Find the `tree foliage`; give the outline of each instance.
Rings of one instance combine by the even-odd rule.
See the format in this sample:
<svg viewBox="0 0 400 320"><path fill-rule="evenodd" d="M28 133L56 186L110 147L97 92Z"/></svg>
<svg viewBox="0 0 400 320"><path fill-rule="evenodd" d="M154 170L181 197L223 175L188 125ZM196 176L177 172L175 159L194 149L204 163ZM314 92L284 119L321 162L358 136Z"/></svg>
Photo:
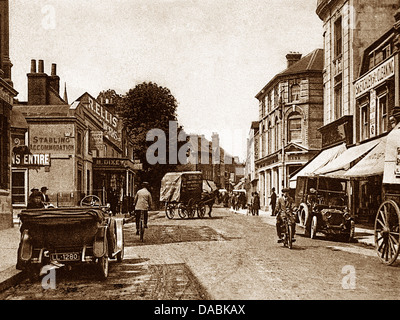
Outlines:
<svg viewBox="0 0 400 320"><path fill-rule="evenodd" d="M178 105L177 101L168 88L163 87L151 82L145 82L135 86L134 88L129 90L122 98L121 105L121 115L126 129L133 145L134 157L143 163L143 172L140 173L142 180L146 180L150 182L152 186L158 189L161 179L166 172L174 170L175 164L161 164L149 165L146 159L146 152L148 148L155 141L146 141L146 136L149 131L153 129L160 129L164 132L168 143L169 121L177 121L177 109ZM178 130L183 130L180 126Z"/></svg>

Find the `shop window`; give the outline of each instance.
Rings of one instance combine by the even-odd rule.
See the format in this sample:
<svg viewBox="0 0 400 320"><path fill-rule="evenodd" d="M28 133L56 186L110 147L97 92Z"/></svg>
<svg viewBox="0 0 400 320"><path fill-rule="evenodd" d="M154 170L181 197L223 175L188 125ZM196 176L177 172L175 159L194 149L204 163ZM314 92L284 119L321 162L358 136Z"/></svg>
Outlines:
<svg viewBox="0 0 400 320"><path fill-rule="evenodd" d="M301 122L301 118L300 113L296 112L294 112L289 115L288 120L288 141L291 142L297 141L301 141L301 128L302 130Z"/></svg>
<svg viewBox="0 0 400 320"><path fill-rule="evenodd" d="M361 141L369 138L369 119L368 108L368 104L364 105L363 105L360 110L360 118L361 124L360 122L361 136Z"/></svg>
<svg viewBox="0 0 400 320"><path fill-rule="evenodd" d="M291 86L291 102L294 102L299 101L300 97L300 85L296 84L295 84Z"/></svg>
<svg viewBox="0 0 400 320"><path fill-rule="evenodd" d="M334 26L334 50L335 56L333 57L338 58L342 53L342 18L340 17L335 21Z"/></svg>
<svg viewBox="0 0 400 320"><path fill-rule="evenodd" d="M378 98L378 107L377 126L377 134L381 134L386 132L387 130L388 121L387 108L388 110L387 103L387 96L385 95Z"/></svg>
<svg viewBox="0 0 400 320"><path fill-rule="evenodd" d="M26 187L26 170L13 170L12 175L12 204L15 205L21 205L26 206L27 202Z"/></svg>

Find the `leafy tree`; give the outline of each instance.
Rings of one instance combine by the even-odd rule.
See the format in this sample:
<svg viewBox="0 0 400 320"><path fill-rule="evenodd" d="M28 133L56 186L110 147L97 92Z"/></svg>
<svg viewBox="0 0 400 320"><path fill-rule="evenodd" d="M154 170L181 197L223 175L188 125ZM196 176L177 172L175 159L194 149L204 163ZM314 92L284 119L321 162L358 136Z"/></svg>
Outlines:
<svg viewBox="0 0 400 320"><path fill-rule="evenodd" d="M176 168L176 164L170 164L168 160L169 158L169 121L177 121L177 101L168 88L163 87L151 82L145 82L135 86L134 88L129 90L121 99L121 115L126 129L133 145L134 158L140 160L143 164L143 171L139 173L141 181L145 180L149 182L153 189L153 193L159 192L160 184L162 178L166 172L172 171ZM146 141L147 133L153 129L161 129L165 134L167 144L166 147L166 159L163 163L149 164L146 158L146 153L148 149L156 141ZM183 130L181 126L178 126L178 133ZM170 150L176 153L177 150Z"/></svg>

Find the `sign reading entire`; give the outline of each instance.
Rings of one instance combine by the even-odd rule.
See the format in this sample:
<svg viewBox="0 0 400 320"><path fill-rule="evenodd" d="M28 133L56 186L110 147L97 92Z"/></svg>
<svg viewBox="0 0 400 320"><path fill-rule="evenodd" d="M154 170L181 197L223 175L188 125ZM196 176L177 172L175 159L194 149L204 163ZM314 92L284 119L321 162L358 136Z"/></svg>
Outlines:
<svg viewBox="0 0 400 320"><path fill-rule="evenodd" d="M362 77L362 78L355 82L355 93L356 97L357 97L367 92L371 89L375 87L389 78L394 75L395 69L394 57L391 58L378 66Z"/></svg>
<svg viewBox="0 0 400 320"><path fill-rule="evenodd" d="M13 152L12 159L12 165L15 166L50 166L50 154L14 154Z"/></svg>

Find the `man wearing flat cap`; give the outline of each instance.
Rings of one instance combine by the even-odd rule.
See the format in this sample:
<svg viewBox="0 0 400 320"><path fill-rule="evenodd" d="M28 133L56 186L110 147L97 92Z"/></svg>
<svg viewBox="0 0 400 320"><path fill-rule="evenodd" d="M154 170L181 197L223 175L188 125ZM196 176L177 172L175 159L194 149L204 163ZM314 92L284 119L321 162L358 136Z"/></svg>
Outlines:
<svg viewBox="0 0 400 320"><path fill-rule="evenodd" d="M149 186L149 182L144 182L142 183L142 187L136 194L134 200L135 209L136 227L136 233L138 236L139 232L139 226L140 218L142 211L144 214L144 227L147 228L148 214L148 210L150 210L152 203L152 198L151 194L148 190Z"/></svg>

